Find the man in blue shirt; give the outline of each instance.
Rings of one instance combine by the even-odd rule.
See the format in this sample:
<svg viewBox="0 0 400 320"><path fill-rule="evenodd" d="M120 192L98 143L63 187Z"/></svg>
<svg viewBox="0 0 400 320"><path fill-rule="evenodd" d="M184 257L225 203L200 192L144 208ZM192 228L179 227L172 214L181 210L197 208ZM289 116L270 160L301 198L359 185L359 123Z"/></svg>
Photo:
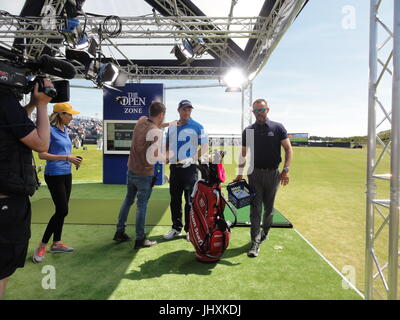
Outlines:
<svg viewBox="0 0 400 320"><path fill-rule="evenodd" d="M176 126L172 126L168 129L167 136L167 151L170 164L170 192L171 200L170 204L172 223L172 228L168 233L164 235L165 239L169 240L179 236L183 227L182 214L182 194L184 194L185 200L185 205L184 209L185 215L185 224L184 229L187 233L189 228L190 197L195 183L197 179L197 169L195 163L202 155L208 152L208 139L202 125L191 118L191 113L193 109L192 103L188 100L182 100L178 106L178 111L180 118ZM188 233L186 238L188 239Z"/></svg>

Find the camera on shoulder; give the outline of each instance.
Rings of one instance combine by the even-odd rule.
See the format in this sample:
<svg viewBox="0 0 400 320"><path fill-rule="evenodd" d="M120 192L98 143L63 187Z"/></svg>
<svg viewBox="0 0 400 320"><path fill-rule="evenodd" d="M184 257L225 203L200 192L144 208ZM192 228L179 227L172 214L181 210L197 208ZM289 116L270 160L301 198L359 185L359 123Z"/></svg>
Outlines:
<svg viewBox="0 0 400 320"><path fill-rule="evenodd" d="M75 67L69 62L54 58L47 55L43 55L37 59L26 59L22 56L4 48L0 47L0 90L10 92L19 97L32 91L35 84L39 83L39 91L44 93L52 98L51 103L66 102L70 100L70 90L69 81L64 79L71 79L75 77L76 73ZM45 87L43 79L48 75L53 76L52 82L54 87Z"/></svg>

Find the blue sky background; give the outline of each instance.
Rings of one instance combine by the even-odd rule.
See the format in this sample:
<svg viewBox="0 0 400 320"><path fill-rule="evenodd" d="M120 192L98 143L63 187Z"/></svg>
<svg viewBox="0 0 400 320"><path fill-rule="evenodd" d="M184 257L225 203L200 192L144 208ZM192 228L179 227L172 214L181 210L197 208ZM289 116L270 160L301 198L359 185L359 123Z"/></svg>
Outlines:
<svg viewBox="0 0 400 320"><path fill-rule="evenodd" d="M311 135L328 136L367 135L368 60L369 44L369 0L311 0L287 32L260 73L253 82L253 100L257 98L266 98L271 108L269 117L275 121L282 122L289 132L306 132ZM194 105L193 118L201 123L209 133L240 133L241 123L241 93L225 93L224 88L208 88L206 89L190 89L166 90L167 120L177 119L176 106L181 99L190 99ZM102 90L73 89L71 95L71 103L86 116L102 116ZM164 83L166 87L218 83L211 81L156 81ZM87 0L84 7L87 12L101 12L99 1ZM108 14L118 11L123 7L130 6L132 2L114 0L112 8L108 8ZM208 15L207 8L213 8L209 4L214 3L214 12L217 1L196 1ZM349 7L353 14L354 28L345 28L343 24L349 16ZM381 16L391 21L392 7L382 8ZM257 13L260 4L259 0L246 0L249 7L253 4ZM81 80L73 83L92 87L92 82ZM388 83L383 91L389 99L390 84ZM9 1L0 0L2 7L10 6ZM233 13L237 16L247 16L241 10ZM387 129L383 125L381 130Z"/></svg>

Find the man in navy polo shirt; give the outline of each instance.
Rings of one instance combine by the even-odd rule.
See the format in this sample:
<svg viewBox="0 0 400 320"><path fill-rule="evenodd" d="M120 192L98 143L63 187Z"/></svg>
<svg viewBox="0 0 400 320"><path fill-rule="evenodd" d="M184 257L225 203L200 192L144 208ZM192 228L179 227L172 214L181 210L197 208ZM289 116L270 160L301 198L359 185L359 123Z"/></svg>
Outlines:
<svg viewBox="0 0 400 320"><path fill-rule="evenodd" d="M270 109L265 99L256 99L253 104L253 112L256 118L256 122L244 130L242 134L242 152L239 164L239 173L234 182L243 178L243 169L245 165L245 158L249 149L252 153L251 157L254 163L250 164L248 175L249 185L255 189L256 195L251 204L250 210L251 230L251 238L252 244L248 254L249 257L257 257L259 253L259 246L266 238L272 223L274 202L279 183L285 187L289 182L289 169L292 159L292 147L285 128L282 124L270 120L267 116ZM281 161L281 147L283 147L285 154L285 160L281 173L278 168ZM263 204L264 208L263 220L261 215Z"/></svg>
<svg viewBox="0 0 400 320"><path fill-rule="evenodd" d="M191 118L191 113L193 109L192 103L188 100L182 100L178 106L178 111L180 118L176 126L169 127L167 134L167 152L172 156L169 157L170 167L170 192L171 200L170 204L172 223L172 229L163 237L168 240L180 235L183 226L182 215L182 193L185 197L185 205L184 209L185 215L185 224L184 229L187 233L189 228L190 197L195 183L197 179L197 169L195 163L202 155L208 152L208 139L204 131L203 126ZM188 241L188 233L186 236Z"/></svg>

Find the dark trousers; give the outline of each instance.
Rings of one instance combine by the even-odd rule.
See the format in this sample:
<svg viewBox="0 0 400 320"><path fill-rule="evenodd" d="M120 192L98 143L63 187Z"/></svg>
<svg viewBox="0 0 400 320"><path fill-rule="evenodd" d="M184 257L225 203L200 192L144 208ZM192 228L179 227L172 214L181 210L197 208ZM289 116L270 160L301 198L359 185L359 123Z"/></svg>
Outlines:
<svg viewBox="0 0 400 320"><path fill-rule="evenodd" d="M48 224L43 237L42 240L43 243L48 243L51 236L53 235L53 241L56 242L61 240L62 231L65 217L67 216L68 212L68 204L71 192L72 184L72 175L71 174L67 175L63 175L53 176L45 175L45 180L49 189L52 198L55 205L55 213L51 218Z"/></svg>
<svg viewBox="0 0 400 320"><path fill-rule="evenodd" d="M189 215L191 206L190 197L192 193L195 183L197 179L197 170L195 165L192 165L186 168L183 168L176 165L170 165L170 194L171 200L170 204L172 223L173 223L172 228L178 231L181 231L183 227L182 214L182 194L184 194L185 200L185 205L184 209L185 215L185 224L184 229L187 233L189 229Z"/></svg>
<svg viewBox="0 0 400 320"><path fill-rule="evenodd" d="M256 195L251 204L250 209L251 230L250 230L252 242L260 243L261 241L262 234L267 235L272 225L273 217L273 211L275 198L279 185L280 180L279 177L280 175L279 170L257 169L255 168L253 172L248 176L249 181L249 185L253 187L256 193ZM264 206L264 212L261 211Z"/></svg>
<svg viewBox="0 0 400 320"><path fill-rule="evenodd" d="M31 204L28 196L15 196L11 197L0 197L0 280L10 277L16 270L18 268L24 267L31 233L30 227L31 223Z"/></svg>

